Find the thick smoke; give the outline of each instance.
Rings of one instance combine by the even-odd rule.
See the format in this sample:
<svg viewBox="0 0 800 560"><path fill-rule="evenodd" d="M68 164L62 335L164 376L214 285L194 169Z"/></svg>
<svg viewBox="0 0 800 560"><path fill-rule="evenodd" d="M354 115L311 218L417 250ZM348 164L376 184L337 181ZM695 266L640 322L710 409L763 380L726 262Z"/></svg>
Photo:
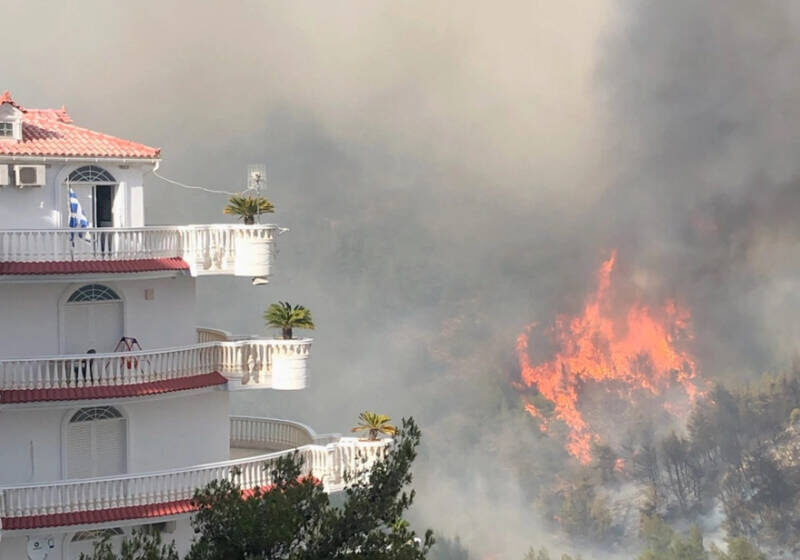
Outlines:
<svg viewBox="0 0 800 560"><path fill-rule="evenodd" d="M239 188L248 162L268 164L268 193L278 208L274 221L293 230L281 238L275 277L267 288L231 279L203 279L197 284L203 322L239 332L262 332L261 309L279 297L310 306L317 322L311 389L291 394L249 393L235 398L234 411L303 419L323 431L345 431L362 408L418 418L427 440L418 465L418 523L458 535L476 552L510 559L544 538L534 500L538 475L563 468L563 449L539 436L509 383L515 376L514 337L526 323L577 309L593 282L592 272L615 246L631 283L656 297L674 296L694 309L701 370L708 376L744 376L788 362L797 348L798 229L797 135L800 113L797 102L798 9L789 1L755 5L750 2L507 2L500 5L476 2L199 3L142 1L133 3L4 2L10 51L1 75L19 102L33 107L66 104L77 123L163 147L165 174L193 184ZM221 222L222 199L179 189L148 179L148 223Z"/></svg>
<svg viewBox="0 0 800 560"><path fill-rule="evenodd" d="M689 303L694 310L700 355L705 358L706 374L746 374L758 369L785 366L797 350L797 268L800 200L797 132L800 121L797 94L800 81L793 69L800 51L798 36L800 9L793 2L773 2L762 5L744 1L699 4L681 1L665 3L636 1L627 3L621 26L611 37L607 54L598 69L609 94L616 177L600 208L615 218L606 228L634 265L650 272L655 289L667 290Z"/></svg>

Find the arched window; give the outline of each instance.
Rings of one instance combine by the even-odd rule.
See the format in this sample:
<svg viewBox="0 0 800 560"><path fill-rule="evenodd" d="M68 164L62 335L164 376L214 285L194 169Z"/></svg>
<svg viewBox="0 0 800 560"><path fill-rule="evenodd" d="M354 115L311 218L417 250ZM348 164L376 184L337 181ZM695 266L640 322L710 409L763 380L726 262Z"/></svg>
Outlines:
<svg viewBox="0 0 800 560"><path fill-rule="evenodd" d="M117 293L109 287L99 284L92 284L81 287L68 297L67 303L74 303L102 301L120 301L121 299Z"/></svg>
<svg viewBox="0 0 800 560"><path fill-rule="evenodd" d="M68 551L63 557L73 559L85 557L87 558L92 557L95 544L103 540L108 540L115 552L118 551L125 534L124 530L120 528L106 528L102 529L93 529L75 532L68 544Z"/></svg>
<svg viewBox="0 0 800 560"><path fill-rule="evenodd" d="M124 417L116 408L109 406L103 406L101 407L94 407L84 408L75 413L70 420L71 423L82 422L87 422L97 420L111 419Z"/></svg>
<svg viewBox="0 0 800 560"><path fill-rule="evenodd" d="M79 409L70 418L66 435L66 478L83 478L124 473L126 469L126 436L127 430L125 418L119 410L111 406L98 406Z"/></svg>
<svg viewBox="0 0 800 560"><path fill-rule="evenodd" d="M101 540L105 538L112 538L112 537L124 535L124 531L120 528L108 528L106 529L97 529L77 532L72 538L72 542L92 540Z"/></svg>
<svg viewBox="0 0 800 560"><path fill-rule="evenodd" d="M102 168L94 165L88 165L79 168L71 172L68 178L68 183L112 184L116 184L116 180L109 172Z"/></svg>
<svg viewBox="0 0 800 560"><path fill-rule="evenodd" d="M62 352L69 354L85 354L91 349L98 353L112 352L124 334L124 303L120 294L110 287L102 284L86 284L70 293L62 305L61 313L62 343Z"/></svg>

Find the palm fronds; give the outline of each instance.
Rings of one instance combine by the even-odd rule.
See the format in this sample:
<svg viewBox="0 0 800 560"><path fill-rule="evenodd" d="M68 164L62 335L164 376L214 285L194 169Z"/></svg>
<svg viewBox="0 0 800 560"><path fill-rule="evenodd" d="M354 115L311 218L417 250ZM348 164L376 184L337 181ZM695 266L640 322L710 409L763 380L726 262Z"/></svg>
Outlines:
<svg viewBox="0 0 800 560"><path fill-rule="evenodd" d="M364 411L359 416L360 423L351 429L352 432L368 432L369 435L368 440L377 440L380 434L394 436L396 432L396 427L390 424L391 418L385 415L368 411Z"/></svg>
<svg viewBox="0 0 800 560"><path fill-rule="evenodd" d="M240 195L234 195L229 198L228 204L223 210L224 214L236 215L242 218L245 224L253 224L255 216L266 213L270 213L274 212L274 204L265 197L259 197Z"/></svg>
<svg viewBox="0 0 800 560"><path fill-rule="evenodd" d="M281 328L283 332L283 338L292 339L292 328L310 329L313 330L315 327L310 310L301 305L292 306L289 302L284 301L280 301L270 305L264 313L263 317L268 327Z"/></svg>

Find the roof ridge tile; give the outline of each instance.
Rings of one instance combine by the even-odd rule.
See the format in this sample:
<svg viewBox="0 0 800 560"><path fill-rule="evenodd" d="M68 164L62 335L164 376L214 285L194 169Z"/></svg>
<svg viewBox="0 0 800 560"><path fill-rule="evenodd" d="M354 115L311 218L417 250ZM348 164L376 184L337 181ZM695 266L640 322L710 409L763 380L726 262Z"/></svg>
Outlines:
<svg viewBox="0 0 800 560"><path fill-rule="evenodd" d="M0 104L9 103L23 112L22 121L22 141L0 143L0 156L33 156L123 158L160 159L161 149L76 125L64 106L59 109L25 109L16 103L6 90L0 97Z"/></svg>

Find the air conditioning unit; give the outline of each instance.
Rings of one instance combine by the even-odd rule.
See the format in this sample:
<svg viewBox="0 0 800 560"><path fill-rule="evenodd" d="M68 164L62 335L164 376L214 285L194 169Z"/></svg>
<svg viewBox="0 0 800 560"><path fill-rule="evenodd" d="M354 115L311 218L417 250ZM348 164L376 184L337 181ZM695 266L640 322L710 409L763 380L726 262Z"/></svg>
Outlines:
<svg viewBox="0 0 800 560"><path fill-rule="evenodd" d="M11 184L10 180L9 171L9 166L4 164L0 164L0 186L6 186Z"/></svg>
<svg viewBox="0 0 800 560"><path fill-rule="evenodd" d="M18 187L33 186L41 186L45 185L45 165L15 165L14 169L16 177L16 183Z"/></svg>

